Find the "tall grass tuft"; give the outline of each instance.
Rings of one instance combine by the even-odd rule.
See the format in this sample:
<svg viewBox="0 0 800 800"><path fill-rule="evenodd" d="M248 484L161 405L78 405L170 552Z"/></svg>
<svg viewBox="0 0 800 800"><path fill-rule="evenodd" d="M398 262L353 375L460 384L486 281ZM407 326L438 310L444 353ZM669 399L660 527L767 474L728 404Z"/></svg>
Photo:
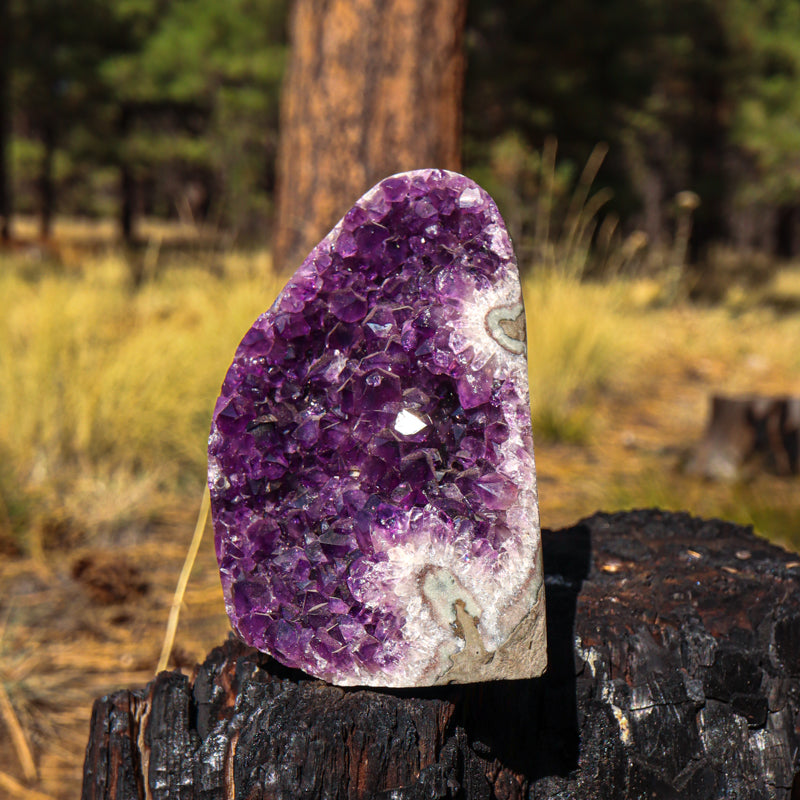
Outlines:
<svg viewBox="0 0 800 800"><path fill-rule="evenodd" d="M594 148L577 179L573 181L569 170L557 164L557 141L549 136L539 156L520 163L528 171L533 195L528 199L533 231L531 244L523 247L523 293L528 315L529 372L535 433L540 440L578 444L587 444L593 425L592 398L608 379L611 370L621 357L623 338L619 335L618 290L613 286L587 283L583 281L592 261L595 234L604 241L606 259L615 245L616 220L608 215L598 229L599 215L611 196L607 189L593 190L593 185L608 151L607 145L600 143Z"/></svg>
<svg viewBox="0 0 800 800"><path fill-rule="evenodd" d="M593 399L606 383L613 379L613 372L625 359L626 348L623 322L619 310L619 292L612 286L581 282L573 275L551 270L542 270L523 279L523 293L527 317L529 378L535 438L547 441L586 444L593 428Z"/></svg>
<svg viewBox="0 0 800 800"><path fill-rule="evenodd" d="M511 233L523 270L549 269L580 278L592 269L606 266L608 261L615 262L615 271L623 266L620 235L616 216L605 211L612 194L608 187L595 188L595 182L608 152L605 142L595 145L578 175L572 162L558 158L558 143L554 137L546 137L540 152L531 148L520 135L510 131L494 143L491 154L491 165L487 172L478 176L496 199Z"/></svg>

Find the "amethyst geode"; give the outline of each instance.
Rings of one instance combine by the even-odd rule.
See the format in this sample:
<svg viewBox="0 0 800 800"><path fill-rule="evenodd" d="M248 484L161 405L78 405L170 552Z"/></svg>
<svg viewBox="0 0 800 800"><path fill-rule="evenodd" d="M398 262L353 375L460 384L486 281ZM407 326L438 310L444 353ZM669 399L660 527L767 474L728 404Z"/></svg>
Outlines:
<svg viewBox="0 0 800 800"><path fill-rule="evenodd" d="M209 443L209 481L221 578L231 623L243 641L317 677L342 685L410 686L538 676L545 667L544 596L526 358L524 313L517 265L505 226L492 199L466 176L440 170L420 170L387 178L362 197L301 265L269 310L254 323L238 347L215 408Z"/></svg>

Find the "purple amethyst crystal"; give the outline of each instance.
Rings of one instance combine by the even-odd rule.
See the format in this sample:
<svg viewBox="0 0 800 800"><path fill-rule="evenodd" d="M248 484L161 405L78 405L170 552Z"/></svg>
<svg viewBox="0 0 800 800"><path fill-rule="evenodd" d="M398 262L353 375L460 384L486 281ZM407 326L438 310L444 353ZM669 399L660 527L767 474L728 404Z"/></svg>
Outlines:
<svg viewBox="0 0 800 800"><path fill-rule="evenodd" d="M361 198L302 264L270 308L243 337L214 410L209 446L209 481L221 578L231 624L245 642L317 677L342 685L408 686L540 675L545 665L544 606L537 498L528 392L524 317L518 271L507 232L493 200L466 176L440 170L421 170L389 177Z"/></svg>

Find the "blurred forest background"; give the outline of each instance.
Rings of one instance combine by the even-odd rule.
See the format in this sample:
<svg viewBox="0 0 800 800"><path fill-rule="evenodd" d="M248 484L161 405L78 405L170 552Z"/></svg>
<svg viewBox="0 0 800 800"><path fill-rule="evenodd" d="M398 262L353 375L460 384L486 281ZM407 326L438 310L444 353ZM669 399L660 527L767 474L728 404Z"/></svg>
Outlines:
<svg viewBox="0 0 800 800"><path fill-rule="evenodd" d="M463 97L463 169L485 181L515 218L524 216L535 200L537 163L547 137L557 137L559 157L555 194L560 197L600 141L609 147L595 184L613 192L605 208L620 218L623 231L643 230L652 248L670 241L676 193L690 189L700 196L692 239L692 256L701 259L717 244L790 258L800 250L800 8L795 0L610 0L602 4L573 0L555 4L536 0L469 0L465 31L466 73ZM41 234L50 235L55 214L118 220L121 235L130 240L137 236L137 220L145 216L207 223L238 242L268 244L275 190L280 88L287 59L287 0L72 0L3 0L0 4L0 210L8 237L11 212L38 216Z"/></svg>
<svg viewBox="0 0 800 800"><path fill-rule="evenodd" d="M390 172L424 166L461 169L496 198L518 249L528 321L529 368L542 524L559 528L595 511L656 505L735 520L788 547L800 548L798 478L749 463L713 482L687 469L714 393L800 396L800 0L259 0L0 0L0 587L0 796L41 799L77 797L92 699L118 686L144 684L154 673L168 612L202 494L210 412L237 343L311 248L365 189ZM206 538L193 569L170 666L187 670L228 633L212 544Z"/></svg>

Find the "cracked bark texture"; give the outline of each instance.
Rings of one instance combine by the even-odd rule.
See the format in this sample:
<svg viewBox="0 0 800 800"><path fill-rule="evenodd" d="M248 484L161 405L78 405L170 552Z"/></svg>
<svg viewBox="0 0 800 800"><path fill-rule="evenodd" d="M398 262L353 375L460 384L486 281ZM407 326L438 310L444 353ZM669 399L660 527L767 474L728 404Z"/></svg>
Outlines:
<svg viewBox="0 0 800 800"><path fill-rule="evenodd" d="M571 528L543 534L550 667L545 677L522 681L384 691L336 688L291 671L232 639L212 652L190 680L177 673L162 673L143 690L118 692L95 703L84 771L83 800L161 798L372 798L415 799L606 798L790 798L800 763L800 557L769 544L740 526L657 511L638 511L612 515L598 514Z"/></svg>
<svg viewBox="0 0 800 800"><path fill-rule="evenodd" d="M291 54L281 100L281 127L277 171L277 208L272 256L278 269L294 270L358 197L380 180L396 172L429 167L458 170L460 166L462 88L465 63L462 41L466 16L466 0L294 0L290 20Z"/></svg>

